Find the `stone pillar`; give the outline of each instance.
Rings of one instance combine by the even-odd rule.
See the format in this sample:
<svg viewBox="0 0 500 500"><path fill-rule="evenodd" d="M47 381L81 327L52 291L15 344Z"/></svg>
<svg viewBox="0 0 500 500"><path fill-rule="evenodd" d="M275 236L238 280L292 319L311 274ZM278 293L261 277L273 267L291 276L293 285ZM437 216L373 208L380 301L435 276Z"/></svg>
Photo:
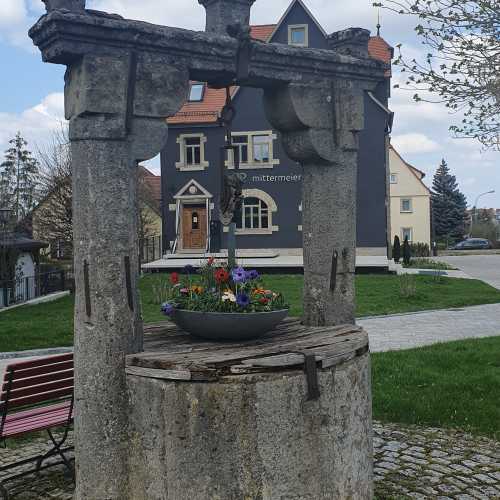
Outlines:
<svg viewBox="0 0 500 500"><path fill-rule="evenodd" d="M255 0L197 0L206 8L206 31L228 36L227 27L231 25L239 24L243 27L249 27L250 19L250 10Z"/></svg>
<svg viewBox="0 0 500 500"><path fill-rule="evenodd" d="M75 318L75 392L76 500L128 499L128 404L125 373L125 355L142 350L142 325L138 293L137 162L154 156L162 149L167 133L165 117L177 112L186 97L188 85L188 71L172 67L168 61L144 54L122 52L106 55L87 55L71 64L66 72L65 104L66 116L69 120L73 170L73 200L76 295Z"/></svg>
<svg viewBox="0 0 500 500"><path fill-rule="evenodd" d="M283 144L290 158L301 163L303 167L303 240L304 262L304 320L306 325L313 326L336 325L355 322L356 205L358 133L364 126L363 90L365 84L345 78L332 81L306 82L273 89L267 89L264 96L265 106L270 122L281 132Z"/></svg>

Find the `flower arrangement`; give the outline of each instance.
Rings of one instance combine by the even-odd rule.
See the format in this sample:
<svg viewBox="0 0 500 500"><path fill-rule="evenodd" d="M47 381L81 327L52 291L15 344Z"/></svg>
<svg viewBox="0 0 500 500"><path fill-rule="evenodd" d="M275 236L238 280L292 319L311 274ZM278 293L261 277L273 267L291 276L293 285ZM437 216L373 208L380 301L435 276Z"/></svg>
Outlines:
<svg viewBox="0 0 500 500"><path fill-rule="evenodd" d="M266 289L260 276L256 270L248 271L241 267L230 269L226 263L216 261L211 256L197 272L192 266L186 266L182 274L171 273L166 290L166 301L161 308L162 312L167 316L173 316L176 310L227 313L245 313L268 312L289 309L282 295Z"/></svg>

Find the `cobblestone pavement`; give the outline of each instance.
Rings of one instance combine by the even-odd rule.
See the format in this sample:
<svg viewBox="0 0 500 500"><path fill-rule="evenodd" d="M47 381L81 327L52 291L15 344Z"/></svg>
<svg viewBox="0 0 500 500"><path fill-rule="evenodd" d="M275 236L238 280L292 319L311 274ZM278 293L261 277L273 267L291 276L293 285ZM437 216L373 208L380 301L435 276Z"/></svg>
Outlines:
<svg viewBox="0 0 500 500"><path fill-rule="evenodd" d="M500 304L490 304L457 309L451 309L366 318L356 321L361 326L369 333L371 351L375 352L414 348L441 342L495 336L500 335Z"/></svg>
<svg viewBox="0 0 500 500"><path fill-rule="evenodd" d="M500 442L479 438L457 431L375 423L374 449L375 453L375 487L377 500L421 499L453 500L500 499ZM58 466L41 473L39 477L33 475L25 477L7 484L12 500L32 500L36 499L71 500L73 491L73 482L65 473L64 467ZM0 449L0 464L5 464L20 458L37 454L47 450L48 442L42 438L19 444L14 448Z"/></svg>
<svg viewBox="0 0 500 500"><path fill-rule="evenodd" d="M375 475L377 500L408 498L448 500L500 499L500 442L476 437L457 431L403 426L394 424L376 424L374 429Z"/></svg>

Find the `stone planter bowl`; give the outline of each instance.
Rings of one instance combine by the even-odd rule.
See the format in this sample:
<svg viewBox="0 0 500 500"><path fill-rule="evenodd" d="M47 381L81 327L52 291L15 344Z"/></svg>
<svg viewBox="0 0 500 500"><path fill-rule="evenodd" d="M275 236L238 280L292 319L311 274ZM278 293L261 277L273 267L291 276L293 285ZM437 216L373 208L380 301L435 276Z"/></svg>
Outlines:
<svg viewBox="0 0 500 500"><path fill-rule="evenodd" d="M198 311L176 310L171 319L183 330L192 335L210 340L223 341L233 341L248 340L257 338L272 330L282 321L288 316L288 309L269 312L241 313L199 312Z"/></svg>

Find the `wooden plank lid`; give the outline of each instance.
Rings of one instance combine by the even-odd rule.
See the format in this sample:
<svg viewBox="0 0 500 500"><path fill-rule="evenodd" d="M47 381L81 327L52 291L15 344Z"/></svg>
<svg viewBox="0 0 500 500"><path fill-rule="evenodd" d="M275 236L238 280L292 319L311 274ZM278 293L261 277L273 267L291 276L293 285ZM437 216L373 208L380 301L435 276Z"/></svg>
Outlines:
<svg viewBox="0 0 500 500"><path fill-rule="evenodd" d="M213 381L223 377L295 369L299 369L304 366L306 356L314 356L319 369L325 369L345 362L368 351L368 336L364 330L354 325L348 325L333 327L306 327L297 319L288 319L275 330L256 340L234 343L217 343L194 338L179 329L171 323L162 323L146 327L145 352L127 357L127 373L131 375L169 380L192 381Z"/></svg>

